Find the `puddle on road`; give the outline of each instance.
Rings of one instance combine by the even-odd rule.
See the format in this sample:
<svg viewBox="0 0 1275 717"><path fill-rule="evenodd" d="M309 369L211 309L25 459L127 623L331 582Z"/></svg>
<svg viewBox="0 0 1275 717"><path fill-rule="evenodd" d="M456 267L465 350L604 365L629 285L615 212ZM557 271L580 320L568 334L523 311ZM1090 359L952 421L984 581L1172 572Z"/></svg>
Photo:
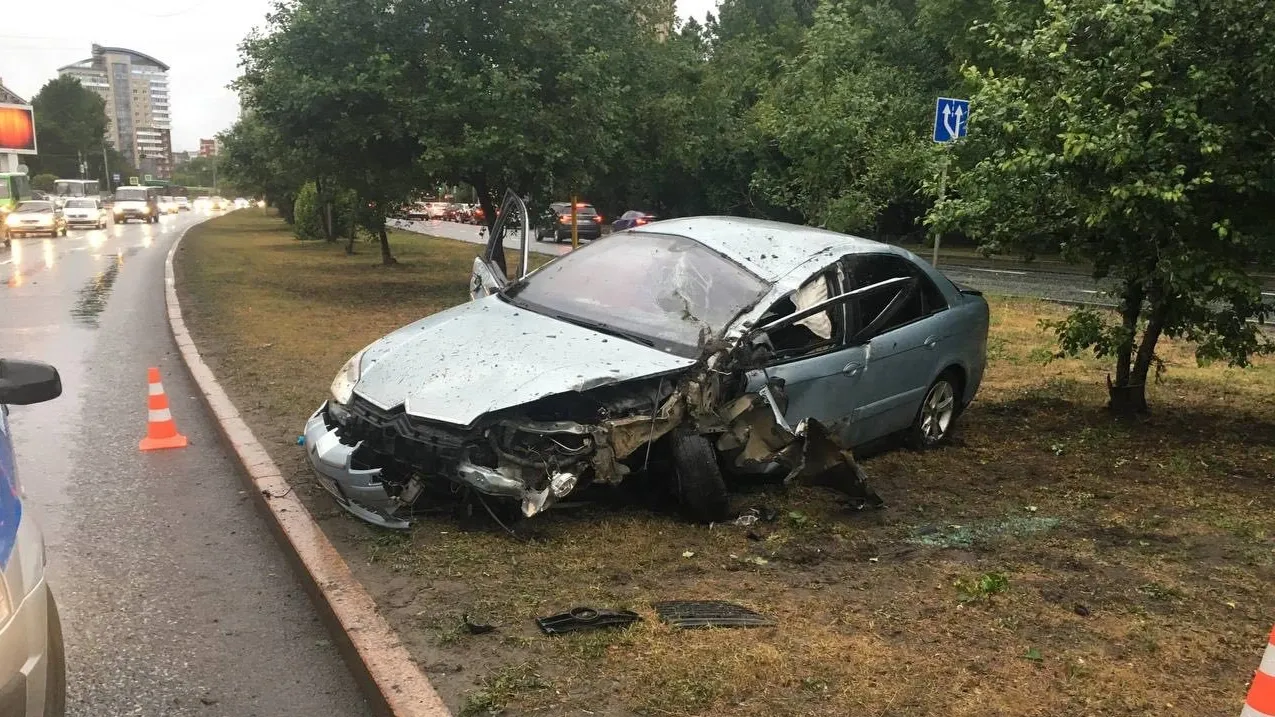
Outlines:
<svg viewBox="0 0 1275 717"><path fill-rule="evenodd" d="M99 315L104 309L120 269L124 263L124 254L117 254L110 262L106 268L87 281L77 292L78 297L70 312L76 323L92 328L99 327Z"/></svg>

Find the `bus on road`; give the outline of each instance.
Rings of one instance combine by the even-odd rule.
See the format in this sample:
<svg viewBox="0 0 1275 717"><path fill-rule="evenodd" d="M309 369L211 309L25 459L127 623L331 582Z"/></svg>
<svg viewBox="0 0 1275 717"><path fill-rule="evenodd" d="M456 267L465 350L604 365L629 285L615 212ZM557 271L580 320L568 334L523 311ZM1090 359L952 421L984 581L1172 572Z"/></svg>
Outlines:
<svg viewBox="0 0 1275 717"><path fill-rule="evenodd" d="M58 179L55 183L55 195L58 205L62 206L68 198L81 198L85 197L99 199L100 195L99 181L95 179L90 180L74 179Z"/></svg>

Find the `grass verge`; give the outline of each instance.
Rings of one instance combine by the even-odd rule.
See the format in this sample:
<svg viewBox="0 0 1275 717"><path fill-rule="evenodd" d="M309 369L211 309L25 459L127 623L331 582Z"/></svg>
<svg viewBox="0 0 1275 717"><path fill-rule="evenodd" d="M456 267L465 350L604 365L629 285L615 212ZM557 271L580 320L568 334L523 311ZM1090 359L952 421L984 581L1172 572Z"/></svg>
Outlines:
<svg viewBox="0 0 1275 717"><path fill-rule="evenodd" d="M979 399L963 418L953 446L926 454L890 450L863 461L888 509L856 514L819 489L761 490L738 497L740 505L770 508L778 519L752 527L688 525L674 516L629 505L552 511L534 521L526 542L515 541L485 522L441 506L407 534L390 534L348 519L311 482L295 438L306 416L323 398L333 374L351 353L395 327L463 300L476 245L398 233L391 238L401 265L385 269L372 246L349 258L337 246L297 241L275 220L255 212L238 212L191 229L175 264L184 310L201 351L252 426L452 707L463 714L862 715L1206 715L1235 713L1275 616L1275 492L1275 362L1245 370L1195 365L1189 346L1168 342L1161 351L1170 371L1150 390L1155 415L1133 423L1114 423L1102 410L1105 363L1087 359L1050 360L1053 344L1038 322L1064 310L1041 302L994 299L987 375ZM735 599L777 618L777 628L675 632L655 621L650 602L677 598ZM578 605L634 608L647 619L628 630L545 638L530 620ZM472 635L462 625L462 615L498 626L493 633Z"/></svg>

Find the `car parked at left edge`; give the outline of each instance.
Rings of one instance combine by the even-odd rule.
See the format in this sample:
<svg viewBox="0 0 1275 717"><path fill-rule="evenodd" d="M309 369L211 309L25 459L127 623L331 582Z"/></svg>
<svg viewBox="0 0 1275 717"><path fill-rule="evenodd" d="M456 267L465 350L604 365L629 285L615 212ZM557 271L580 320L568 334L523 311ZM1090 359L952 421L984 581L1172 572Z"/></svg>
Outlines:
<svg viewBox="0 0 1275 717"><path fill-rule="evenodd" d="M41 531L29 510L17 476L15 455L8 418L10 405L28 405L52 400L61 394L60 376L54 367L36 362L0 359L0 715L62 717L66 710L66 665L62 631L56 604L46 579L45 545Z"/></svg>
<svg viewBox="0 0 1275 717"><path fill-rule="evenodd" d="M67 232L67 222L62 210L52 201L32 200L19 203L6 217L5 222L8 235L16 237L43 234L51 237L65 236Z"/></svg>

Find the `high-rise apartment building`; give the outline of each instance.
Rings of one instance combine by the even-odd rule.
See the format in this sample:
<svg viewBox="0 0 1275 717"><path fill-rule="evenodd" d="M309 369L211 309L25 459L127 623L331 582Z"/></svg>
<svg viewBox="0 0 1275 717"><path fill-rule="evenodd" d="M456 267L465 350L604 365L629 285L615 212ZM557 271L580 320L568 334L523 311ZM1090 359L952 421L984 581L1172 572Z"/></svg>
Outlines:
<svg viewBox="0 0 1275 717"><path fill-rule="evenodd" d="M96 92L105 99L108 124L108 141L134 166L142 173L169 179L172 168L171 121L167 72L170 67L154 58L136 51L117 47L105 47L94 44L91 58L59 68L59 74L75 77L87 88Z"/></svg>
<svg viewBox="0 0 1275 717"><path fill-rule="evenodd" d="M220 151L220 140L215 138L213 139L204 139L200 138L199 156L204 157L213 157L218 155Z"/></svg>

